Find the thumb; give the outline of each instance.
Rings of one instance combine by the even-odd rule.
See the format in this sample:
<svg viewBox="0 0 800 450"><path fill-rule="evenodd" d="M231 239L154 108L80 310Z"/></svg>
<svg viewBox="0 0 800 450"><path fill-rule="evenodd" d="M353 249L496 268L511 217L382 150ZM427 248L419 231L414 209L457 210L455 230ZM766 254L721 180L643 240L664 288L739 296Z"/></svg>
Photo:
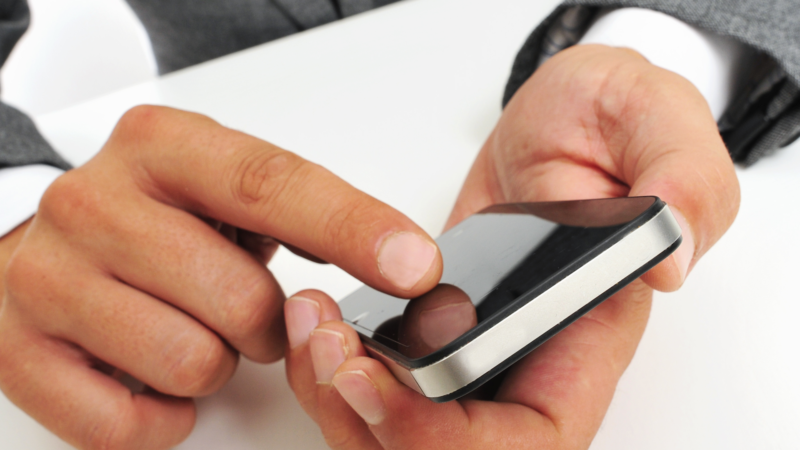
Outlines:
<svg viewBox="0 0 800 450"><path fill-rule="evenodd" d="M656 195L668 204L682 229L683 241L678 250L643 277L644 281L656 290L671 291L680 287L696 262L715 244L731 225L738 211L740 200L740 189L732 162L705 101L697 90L689 82L677 75L662 70L661 77L668 79L650 90L652 97L644 118L629 135L633 137L624 151L619 166L630 168L625 176L631 186L630 196Z"/></svg>

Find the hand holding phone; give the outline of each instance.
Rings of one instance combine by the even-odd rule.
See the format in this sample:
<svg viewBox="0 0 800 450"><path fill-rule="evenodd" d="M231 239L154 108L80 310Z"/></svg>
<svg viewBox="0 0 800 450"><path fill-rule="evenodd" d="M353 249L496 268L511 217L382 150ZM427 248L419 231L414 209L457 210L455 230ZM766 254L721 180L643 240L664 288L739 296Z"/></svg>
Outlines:
<svg viewBox="0 0 800 450"><path fill-rule="evenodd" d="M406 385L437 402L452 400L469 393L504 370L675 251L681 243L680 228L666 204L655 197L625 198L498 205L487 208L468 218L437 239L445 263L440 285L425 294L410 301L387 295L369 287L363 287L340 302L343 319L358 331L369 354L382 362Z"/></svg>
<svg viewBox="0 0 800 450"><path fill-rule="evenodd" d="M654 66L631 50L595 46L576 46L558 53L534 73L505 107L503 115L474 162L445 228L450 229L491 204L657 195L670 205L682 230L683 243L673 255L572 323L507 370L490 402L475 399L475 392L454 401L435 403L398 380L382 363L370 357L358 334L342 320L337 303L319 291L302 291L286 302L287 327L292 330L301 310L319 324L311 336L296 340L287 354L287 374L297 397L333 448L450 449L588 448L601 423L622 374L634 355L649 315L653 289L671 291L679 288L696 261L722 236L735 217L740 199L735 171L706 104L695 88L681 77ZM446 341L452 337L442 325L431 334L419 333L420 338ZM458 313L458 295L444 295L457 306L438 310L440 314ZM445 319L429 314L418 318L443 323ZM411 340L414 327L399 328ZM466 335L453 326L454 335ZM468 309L461 310L469 321ZM419 358L418 352L405 358Z"/></svg>

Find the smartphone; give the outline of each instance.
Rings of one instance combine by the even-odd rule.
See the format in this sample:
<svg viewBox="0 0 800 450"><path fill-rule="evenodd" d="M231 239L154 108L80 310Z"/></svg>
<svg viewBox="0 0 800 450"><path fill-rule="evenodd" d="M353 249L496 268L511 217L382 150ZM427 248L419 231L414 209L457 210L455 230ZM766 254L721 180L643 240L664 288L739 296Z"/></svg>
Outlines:
<svg viewBox="0 0 800 450"><path fill-rule="evenodd" d="M682 240L680 227L665 203L656 197L622 198L494 205L471 216L436 239L444 261L442 280L435 288L420 297L408 300L394 297L365 286L341 300L339 304L344 318L359 334L369 354L384 363L400 381L437 403L456 399L474 390L523 357L571 323L650 269L678 248Z"/></svg>

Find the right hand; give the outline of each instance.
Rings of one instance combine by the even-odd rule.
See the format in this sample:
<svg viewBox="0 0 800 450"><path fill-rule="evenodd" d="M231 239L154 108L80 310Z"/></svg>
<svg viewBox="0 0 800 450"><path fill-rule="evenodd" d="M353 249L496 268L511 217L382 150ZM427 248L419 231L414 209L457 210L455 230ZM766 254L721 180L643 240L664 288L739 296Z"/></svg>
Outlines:
<svg viewBox="0 0 800 450"><path fill-rule="evenodd" d="M332 299L319 291L302 291L298 296L323 311L323 319L307 342L290 346L286 365L290 383L304 408L319 425L332 448L409 450L423 448L448 449L588 449L605 415L619 380L633 356L647 324L653 290L675 290L683 283L693 264L719 239L734 220L739 204L739 187L734 169L705 99L686 79L653 65L634 51L587 44L561 51L539 68L511 100L468 175L447 226L452 226L490 204L647 195L657 195L678 211L684 239L680 248L656 267L570 325L511 367L490 402L468 397L436 405L396 379L381 362L368 357L354 329L342 322L340 310ZM473 312L458 291L444 287L409 305L410 326L401 325L400 342L423 354L446 343L474 324ZM289 332L299 323L292 307L285 310Z"/></svg>
<svg viewBox="0 0 800 450"><path fill-rule="evenodd" d="M286 337L283 319L284 294L265 265L278 241L299 253L337 265L365 283L392 295L413 298L436 286L443 263L434 241L407 217L354 188L321 167L263 141L226 128L204 116L166 108L146 106L134 108L122 118L102 151L84 166L62 175L45 193L38 212L4 270L5 291L0 310L0 386L10 400L63 439L80 448L158 449L174 446L189 434L196 418L192 397L207 395L219 389L233 374L240 354L259 363L281 359ZM124 371L147 385L143 392L133 394L117 380ZM289 340L306 339L310 330L293 330L307 336L289 336ZM1 248L14 240L1 239Z"/></svg>

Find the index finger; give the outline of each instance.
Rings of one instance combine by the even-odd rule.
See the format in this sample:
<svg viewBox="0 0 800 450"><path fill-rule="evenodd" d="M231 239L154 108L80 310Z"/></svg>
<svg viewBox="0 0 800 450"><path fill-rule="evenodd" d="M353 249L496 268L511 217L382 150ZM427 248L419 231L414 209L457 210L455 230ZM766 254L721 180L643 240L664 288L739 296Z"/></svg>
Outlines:
<svg viewBox="0 0 800 450"><path fill-rule="evenodd" d="M438 248L432 238L405 216L389 206L356 189L327 170L296 155L259 139L224 127L205 116L161 107L144 106L132 109L120 121L111 138L124 152L118 156L134 167L141 186L155 198L201 215L213 218L250 231L270 236L338 266L372 287L399 297L413 298L432 288L441 276L442 262Z"/></svg>

